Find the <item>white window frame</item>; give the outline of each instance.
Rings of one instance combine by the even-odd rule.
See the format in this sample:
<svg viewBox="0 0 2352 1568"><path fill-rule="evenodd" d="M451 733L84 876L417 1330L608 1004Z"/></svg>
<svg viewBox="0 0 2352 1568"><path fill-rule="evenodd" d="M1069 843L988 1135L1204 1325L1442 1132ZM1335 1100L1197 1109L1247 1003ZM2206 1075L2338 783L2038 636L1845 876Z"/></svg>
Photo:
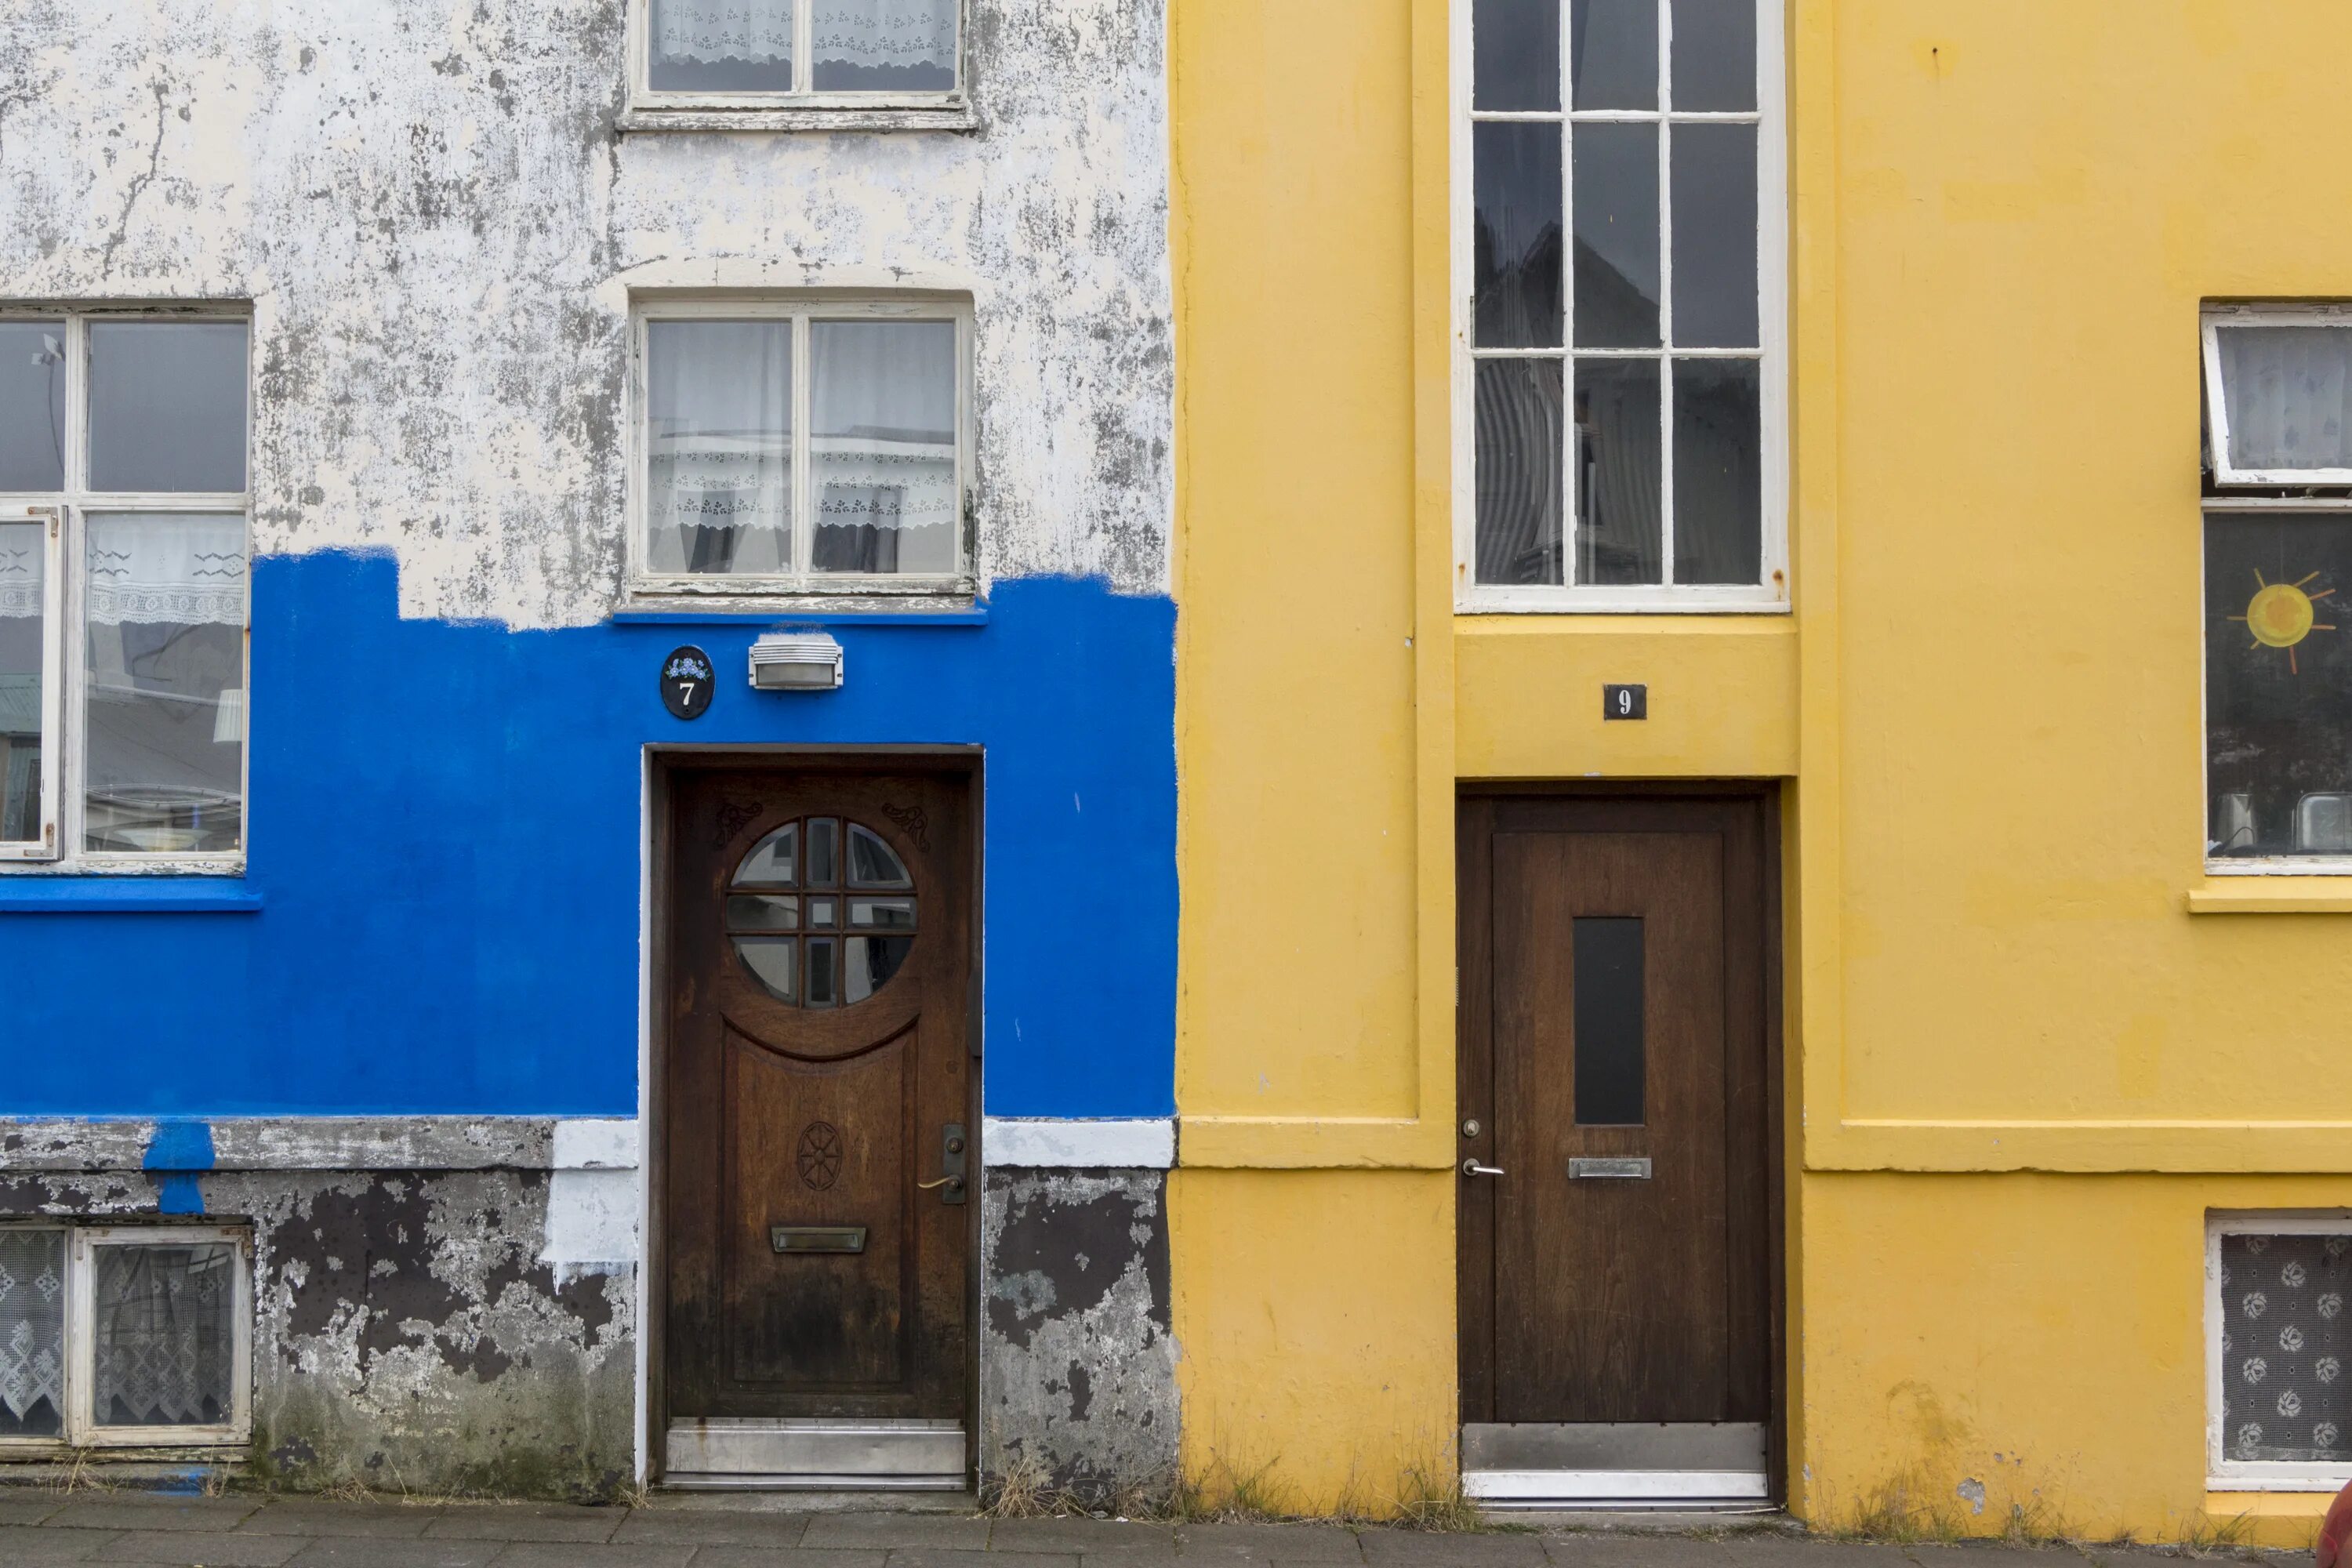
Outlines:
<svg viewBox="0 0 2352 1568"><path fill-rule="evenodd" d="M627 106L621 120L622 130L971 130L978 126L968 92L971 21L970 0L960 0L957 16L955 85L948 90L929 92L817 92L803 85L782 91L656 91L650 86L652 0L629 0ZM814 75L814 0L798 0L795 11L793 72L796 83L806 84Z"/></svg>
<svg viewBox="0 0 2352 1568"><path fill-rule="evenodd" d="M43 842L0 845L0 874L139 874L243 876L250 841L251 699L250 637L252 575L251 506L254 356L250 310L244 306L145 304L115 309L63 304L0 306L0 321L66 321L67 346L65 490L0 494L0 521L47 517L52 542L47 565L44 667ZM200 855L88 850L84 849L88 639L83 533L89 516L127 512L236 516L244 529L247 602L241 675L247 698L247 731L240 746L239 849L232 854ZM89 328L94 322L139 321L237 321L247 324L246 490L236 492L112 492L89 489L88 404Z"/></svg>
<svg viewBox="0 0 2352 1568"><path fill-rule="evenodd" d="M2240 469L2230 459L2228 413L2219 347L2220 331L2231 327L2330 328L2352 331L2352 304L2284 305L2208 305L2200 312L2204 392L2212 479L2215 487L2352 487L2352 468Z"/></svg>
<svg viewBox="0 0 2352 1568"><path fill-rule="evenodd" d="M819 600L968 597L974 593L972 521L973 426L972 310L969 298L908 293L802 294L637 300L631 312L626 452L630 584L633 599L661 602L760 599ZM646 384L647 326L656 321L785 319L793 321L793 548L799 570L772 576L657 574L648 569L649 403ZM956 334L956 492L960 500L954 569L929 574L814 573L807 568L814 529L814 464L811 459L811 321L856 320L950 321Z"/></svg>
<svg viewBox="0 0 2352 1568"><path fill-rule="evenodd" d="M1454 595L1457 613L1785 613L1790 611L1787 164L1782 0L1756 0L1759 92L1756 111L1675 111L1671 96L1672 0L1658 0L1660 37L1657 110L1575 110L1569 106L1570 0L1560 0L1559 110L1473 110L1472 0L1454 0L1451 20L1451 297ZM1512 121L1553 123L1747 123L1758 126L1759 348L1751 350L1676 348L1673 343L1671 135L1660 137L1661 346L1654 349L1483 349L1473 347L1475 257L1474 122ZM1563 444L1573 442L1573 366L1579 359L1649 360L1661 364L1662 500L1661 582L1655 585L1482 584L1476 582L1475 363L1487 357L1550 360L1563 364ZM1758 585L1674 584L1673 362L1676 359L1746 359L1759 362L1761 547ZM1573 157L1564 144L1562 163L1564 338L1571 338L1574 291ZM1563 461L1561 507L1567 574L1573 574L1577 523L1574 465Z"/></svg>
<svg viewBox="0 0 2352 1568"><path fill-rule="evenodd" d="M82 1448L241 1448L249 1441L252 1425L254 1237L250 1226L241 1225L81 1224L60 1217L5 1223L5 1230L56 1233L65 1236L65 1349L63 1429L57 1436L0 1436L0 1460ZM233 1271L231 1405L230 1420L208 1426L101 1426L95 1421L95 1250L100 1247L131 1245L164 1246L226 1243L237 1249Z"/></svg>
<svg viewBox="0 0 2352 1568"><path fill-rule="evenodd" d="M2227 1458L2224 1429L2222 1321L2220 1247L2223 1235L2352 1235L2352 1210L2305 1211L2208 1211L2205 1256L2205 1334L2207 1356L2207 1486L2210 1490L2333 1493L2352 1480L2352 1458L2342 1464L2239 1461Z"/></svg>

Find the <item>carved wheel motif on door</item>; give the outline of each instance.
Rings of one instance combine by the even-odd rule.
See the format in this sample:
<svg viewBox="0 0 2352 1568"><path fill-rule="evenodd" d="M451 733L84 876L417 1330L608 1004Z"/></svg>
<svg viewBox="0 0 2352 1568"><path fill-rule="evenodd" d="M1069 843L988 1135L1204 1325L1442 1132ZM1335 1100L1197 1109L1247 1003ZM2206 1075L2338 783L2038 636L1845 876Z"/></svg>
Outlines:
<svg viewBox="0 0 2352 1568"><path fill-rule="evenodd" d="M843 1142L838 1130L829 1122L816 1121L809 1125L801 1134L797 1153L797 1169L803 1183L812 1189L821 1191L831 1188L839 1175L843 1158Z"/></svg>

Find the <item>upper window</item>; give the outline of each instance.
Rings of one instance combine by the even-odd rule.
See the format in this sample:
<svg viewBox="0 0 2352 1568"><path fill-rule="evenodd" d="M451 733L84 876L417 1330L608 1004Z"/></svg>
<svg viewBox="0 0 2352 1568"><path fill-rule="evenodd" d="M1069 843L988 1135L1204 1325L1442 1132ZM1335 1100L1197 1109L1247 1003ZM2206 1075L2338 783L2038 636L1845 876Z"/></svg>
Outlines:
<svg viewBox="0 0 2352 1568"><path fill-rule="evenodd" d="M963 500L968 468L968 310L955 302L834 301L647 305L636 322L636 579L643 591L857 594L968 591Z"/></svg>
<svg viewBox="0 0 2352 1568"><path fill-rule="evenodd" d="M1457 182L1456 270L1470 285L1458 378L1458 602L1464 609L1735 610L1786 607L1784 411L1781 358L1781 168L1777 0L1465 0L1468 181Z"/></svg>
<svg viewBox="0 0 2352 1568"><path fill-rule="evenodd" d="M62 861L97 870L118 862L187 861L191 869L235 869L244 847L247 593L247 322L225 315L31 312L0 315L0 859Z"/></svg>
<svg viewBox="0 0 2352 1568"><path fill-rule="evenodd" d="M2204 563L2208 865L2211 870L2352 872L2352 631L2343 627L2352 569L2352 315L2334 309L2221 308L2206 312L2204 343L2208 422Z"/></svg>
<svg viewBox="0 0 2352 1568"><path fill-rule="evenodd" d="M962 0L637 0L638 33L634 97L636 107L656 116L696 111L889 109L955 110L961 103Z"/></svg>

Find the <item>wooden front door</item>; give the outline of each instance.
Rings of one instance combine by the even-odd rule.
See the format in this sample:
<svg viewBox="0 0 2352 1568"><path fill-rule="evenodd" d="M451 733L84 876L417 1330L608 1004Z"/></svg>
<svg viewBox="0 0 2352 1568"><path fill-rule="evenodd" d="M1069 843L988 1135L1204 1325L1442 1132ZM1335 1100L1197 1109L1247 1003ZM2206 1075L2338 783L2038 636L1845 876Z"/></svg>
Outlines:
<svg viewBox="0 0 2352 1568"><path fill-rule="evenodd" d="M1463 1418L1468 1424L1768 1423L1771 1336L1767 1059L1768 839L1761 797L1629 798L1465 796L1459 816L1461 966L1458 1138Z"/></svg>
<svg viewBox="0 0 2352 1568"><path fill-rule="evenodd" d="M663 1208L666 1229L665 1396L672 1424L709 1418L877 1417L961 1421L968 1409L971 1194L979 1172L969 1093L972 860L967 780L944 772L692 769L670 775Z"/></svg>

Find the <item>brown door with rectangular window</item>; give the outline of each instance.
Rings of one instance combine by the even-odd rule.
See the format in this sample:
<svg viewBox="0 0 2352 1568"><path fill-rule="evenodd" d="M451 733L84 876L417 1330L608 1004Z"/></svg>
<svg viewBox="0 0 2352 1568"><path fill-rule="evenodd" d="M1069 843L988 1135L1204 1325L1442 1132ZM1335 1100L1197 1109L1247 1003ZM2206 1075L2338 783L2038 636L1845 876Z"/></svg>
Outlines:
<svg viewBox="0 0 2352 1568"><path fill-rule="evenodd" d="M672 1423L757 1418L965 1418L969 1379L969 1182L978 1172L969 1107L972 859L967 779L947 773L679 769L671 774L667 902L663 1215L666 1226L665 1398ZM750 1468L781 1472L793 1462L788 1447Z"/></svg>
<svg viewBox="0 0 2352 1568"><path fill-rule="evenodd" d="M1771 1341L1767 1066L1768 846L1764 798L1472 797L1460 807L1460 1295L1465 1424L1752 1424L1759 1434L1769 1418Z"/></svg>

